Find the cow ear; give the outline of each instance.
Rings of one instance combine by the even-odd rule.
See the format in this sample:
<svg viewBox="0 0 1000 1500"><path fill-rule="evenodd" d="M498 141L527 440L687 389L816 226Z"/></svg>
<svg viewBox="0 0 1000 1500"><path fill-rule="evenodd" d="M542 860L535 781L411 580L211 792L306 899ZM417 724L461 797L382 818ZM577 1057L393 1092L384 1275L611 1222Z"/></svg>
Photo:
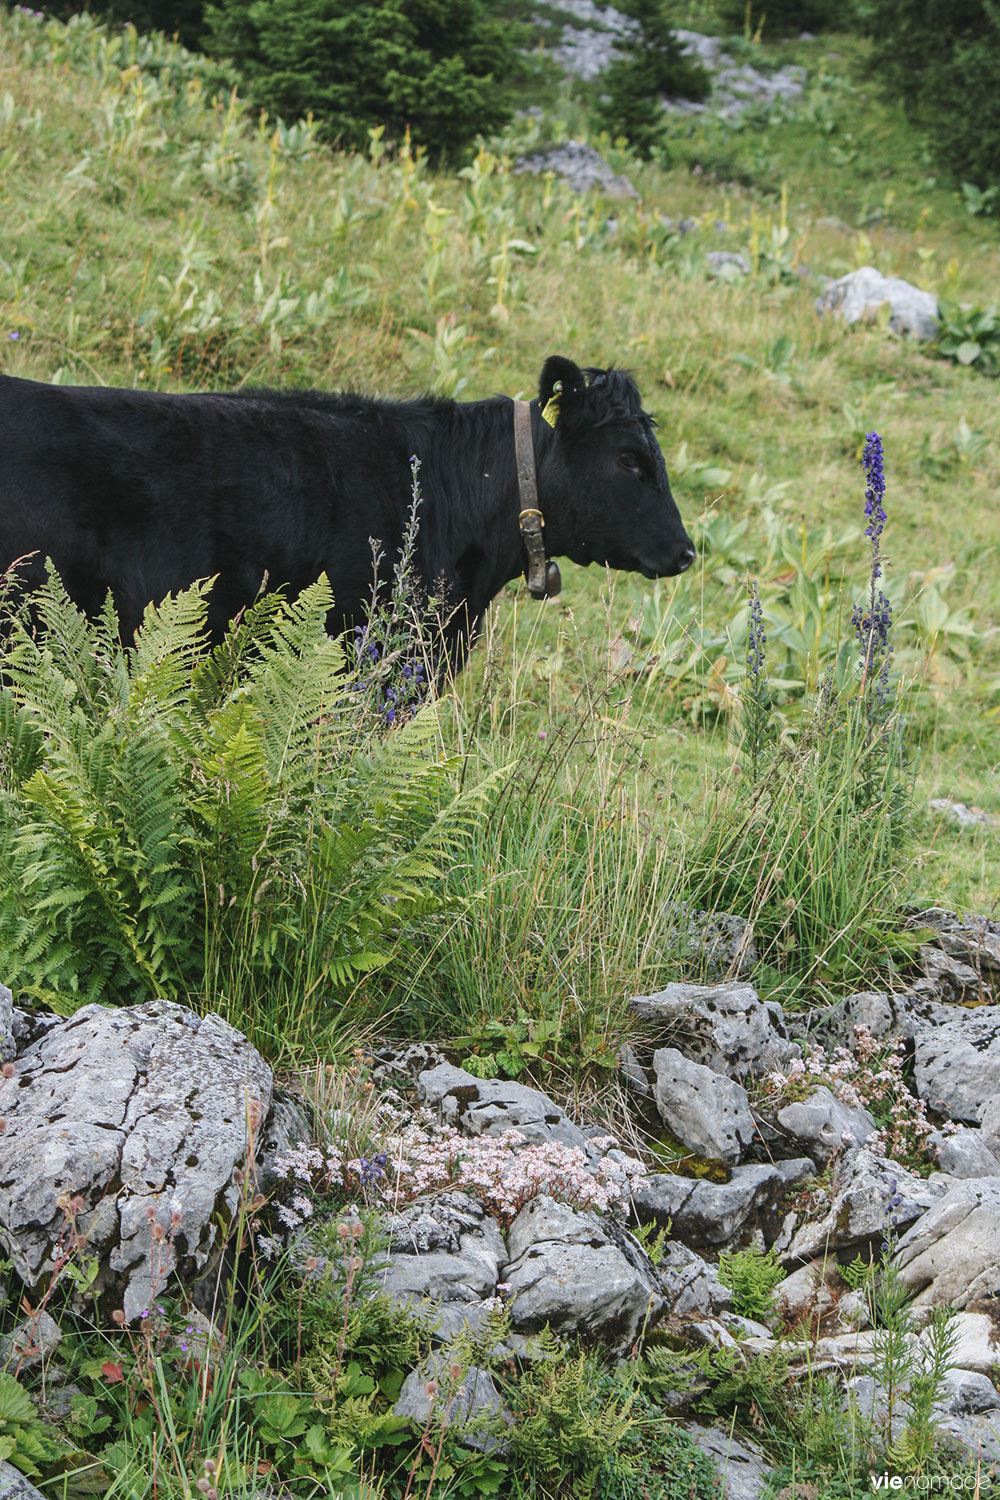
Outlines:
<svg viewBox="0 0 1000 1500"><path fill-rule="evenodd" d="M573 361L560 356L550 356L546 361L542 371L539 388L539 401L544 413L547 409L555 415L572 407L573 403L586 392L586 382L583 372ZM549 420L555 425L550 415Z"/></svg>

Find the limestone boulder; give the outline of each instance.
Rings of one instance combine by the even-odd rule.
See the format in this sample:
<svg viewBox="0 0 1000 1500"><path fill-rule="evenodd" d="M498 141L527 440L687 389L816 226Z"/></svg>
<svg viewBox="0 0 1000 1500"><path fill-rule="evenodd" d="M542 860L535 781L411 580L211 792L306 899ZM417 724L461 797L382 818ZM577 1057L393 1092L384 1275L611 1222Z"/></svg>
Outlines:
<svg viewBox="0 0 1000 1500"><path fill-rule="evenodd" d="M724 1246L761 1227L767 1241L773 1240L781 1224L781 1202L789 1187L816 1172L812 1162L807 1159L782 1163L736 1166L726 1182L718 1182L666 1173L647 1176L632 1189L632 1207L639 1221L670 1227L672 1233L685 1244L695 1248Z"/></svg>
<svg viewBox="0 0 1000 1500"><path fill-rule="evenodd" d="M875 1119L861 1106L850 1106L837 1099L826 1086L818 1086L803 1100L790 1103L777 1112L775 1121L797 1154L806 1154L819 1166L825 1166L845 1144L862 1145L877 1129Z"/></svg>
<svg viewBox="0 0 1000 1500"><path fill-rule="evenodd" d="M914 1292L913 1308L919 1310L949 1304L961 1310L976 1300L1000 1296L1000 1179L991 1177L954 1182L902 1237L896 1249L896 1261L902 1282Z"/></svg>
<svg viewBox="0 0 1000 1500"><path fill-rule="evenodd" d="M753 986L745 983L732 982L707 986L673 982L654 995L633 997L629 1008L659 1036L691 1060L739 1082L748 1077L758 1077L799 1055L799 1049L789 1040L781 1006L776 1002L762 1002Z"/></svg>
<svg viewBox="0 0 1000 1500"><path fill-rule="evenodd" d="M655 1075L654 1098L662 1122L675 1138L697 1156L736 1164L753 1139L755 1131L745 1088L725 1076L687 1058L675 1048L661 1048L653 1054L653 1067Z"/></svg>
<svg viewBox="0 0 1000 1500"><path fill-rule="evenodd" d="M933 1132L926 1140L927 1149L932 1152L939 1171L952 1177L963 1179L971 1179L987 1177L1000 1177L1000 1162L988 1144L983 1130L961 1127L957 1130Z"/></svg>
<svg viewBox="0 0 1000 1500"><path fill-rule="evenodd" d="M832 283L814 303L818 313L835 313L847 324L874 320L881 306L889 304L889 327L898 334L909 334L921 339L936 338L938 327L938 310L936 298L898 277L887 277L873 267L867 266L847 274Z"/></svg>
<svg viewBox="0 0 1000 1500"><path fill-rule="evenodd" d="M625 1354L643 1327L657 1320L665 1307L655 1268L638 1241L613 1220L589 1211L579 1211L543 1195L531 1200L513 1221L508 1236L509 1259L501 1274L509 1292L512 1324L516 1331L530 1333L549 1325L554 1331L605 1345L614 1353Z"/></svg>
<svg viewBox="0 0 1000 1500"><path fill-rule="evenodd" d="M917 1094L935 1111L954 1121L975 1126L980 1125L985 1102L1000 1090L1000 1005L990 1005L971 1010L962 1009L937 1025L918 1031L914 1038L914 1081Z"/></svg>
<svg viewBox="0 0 1000 1500"><path fill-rule="evenodd" d="M447 1355L435 1354L427 1368L411 1371L404 1381L394 1408L395 1414L411 1419L422 1432L429 1419L450 1430L463 1445L487 1453L504 1450L503 1428L514 1420L507 1410L488 1370L472 1365L464 1368L452 1362Z"/></svg>
<svg viewBox="0 0 1000 1500"><path fill-rule="evenodd" d="M216 1016L199 1017L182 1006L158 1000L123 1010L89 1004L18 1052L15 1075L0 1082L0 1111L7 1125L0 1139L0 1241L26 1287L36 1287L52 1269L70 1221L100 1264L94 1292L110 1294L135 1319L174 1275L193 1280L208 1264L224 1227L236 1214L241 1190L238 1178L272 1101L272 1071L243 1035Z"/></svg>
<svg viewBox="0 0 1000 1500"><path fill-rule="evenodd" d="M514 1128L523 1135L526 1144L539 1144L554 1141L588 1151L588 1141L581 1129L570 1120L563 1109L542 1092L519 1083L500 1079L482 1080L458 1067L445 1063L420 1073L417 1082L419 1100L426 1106L437 1111L444 1122L470 1136L496 1137Z"/></svg>
<svg viewBox="0 0 1000 1500"><path fill-rule="evenodd" d="M942 1192L878 1154L862 1146L848 1151L836 1172L828 1195L822 1203L818 1215L801 1217L787 1244L781 1243L782 1259L788 1265L810 1260L834 1250L857 1247L872 1241L883 1242L889 1234L906 1228L928 1212Z"/></svg>
<svg viewBox="0 0 1000 1500"><path fill-rule="evenodd" d="M461 1192L447 1192L425 1196L387 1216L385 1227L388 1238L387 1252L375 1275L375 1288L397 1301L425 1314L439 1343L449 1343L463 1328L475 1334L482 1329L494 1304L501 1263L508 1254L498 1225L475 1199Z"/></svg>

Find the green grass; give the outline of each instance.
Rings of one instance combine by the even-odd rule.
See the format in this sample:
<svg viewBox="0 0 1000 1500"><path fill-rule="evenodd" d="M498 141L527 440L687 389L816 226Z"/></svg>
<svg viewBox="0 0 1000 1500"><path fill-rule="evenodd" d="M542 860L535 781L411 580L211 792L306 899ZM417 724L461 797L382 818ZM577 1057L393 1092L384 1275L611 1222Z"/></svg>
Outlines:
<svg viewBox="0 0 1000 1500"><path fill-rule="evenodd" d="M435 710L442 797L488 783L495 791L434 885L443 898L360 983L308 946L276 987L261 980L251 953L215 968L208 953L187 998L251 1027L273 1062L342 1055L363 1026L450 1038L459 1056L607 1101L615 1051L628 1029L627 998L693 971L671 947L671 903L694 896L753 915L764 952L762 991L811 1002L859 985L888 983L906 959L895 926L907 902L994 911L1000 889L1000 832L962 831L927 810L930 797L950 795L1000 815L1000 571L995 512L999 383L891 336L882 326L846 329L812 309L819 278L869 263L956 301L990 304L999 270L997 224L969 214L866 74L864 45L847 36L741 50L761 66L801 61L810 91L797 111L773 111L734 129L709 120L675 121L661 160L640 162L589 126L593 89L555 80L540 67L543 120L524 119L465 165L436 175L405 145L388 146L376 132L368 152L339 156L318 146L308 124L281 126L246 114L228 79L162 40L106 35L88 20L67 27L0 10L0 360L5 372L39 379L160 389L222 388L244 384L353 386L394 395L427 388L462 398L533 392L545 356L559 351L581 362L630 366L657 421L679 504L699 545L699 561L689 576L654 584L565 566L563 596L538 607L510 586L496 605L468 669ZM263 1415L228 1428L185 1362L146 1346L135 1350L117 1426L123 1444L116 1494L143 1495L153 1457L164 1466L161 1494L180 1494L221 1447L241 1477L262 1459L293 1463L290 1445L264 1425L282 1420L330 1427L337 1392L301 1393L302 1300L275 1313L271 1291L245 1314L262 1381L240 1401ZM863 535L863 436L874 428L883 437L903 761L883 759L884 793L858 801L867 776L851 607L867 593L870 555ZM517 152L546 139L586 133L642 194L637 202L574 198L560 183L515 174ZM746 653L746 580L757 578L768 633L775 759L750 783L738 709ZM172 1407L188 1424L175 1443L138 1390L183 1364L187 1383ZM307 1311L340 1376L344 1288ZM833 668L843 716L817 742L810 701L822 674ZM772 1445L829 1477L826 1449L802 1441L823 1402L805 1406L794 1439ZM705 253L726 247L751 258L753 274L735 282L712 279ZM732 1384L729 1409L754 1410L768 1372L711 1376ZM712 6L701 0L675 7L679 22L711 25ZM680 238L661 219L698 217L697 233ZM85 1393L102 1399L101 1360L87 1368ZM527 1470L509 1476L511 1492L541 1493ZM374 1475L370 1451L343 1460L356 1474ZM370 1395L365 1421L380 1432L382 1393ZM369 1362L377 1329L354 1330ZM902 793L913 809L894 830Z"/></svg>

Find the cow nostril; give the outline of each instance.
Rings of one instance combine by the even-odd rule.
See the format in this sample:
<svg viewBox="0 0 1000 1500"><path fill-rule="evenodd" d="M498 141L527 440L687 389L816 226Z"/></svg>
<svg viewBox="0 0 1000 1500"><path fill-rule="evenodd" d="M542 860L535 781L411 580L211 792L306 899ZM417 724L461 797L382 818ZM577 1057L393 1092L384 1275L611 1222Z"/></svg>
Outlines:
<svg viewBox="0 0 1000 1500"><path fill-rule="evenodd" d="M679 571L682 572L687 570L696 559L696 551L691 545L682 550L679 563Z"/></svg>

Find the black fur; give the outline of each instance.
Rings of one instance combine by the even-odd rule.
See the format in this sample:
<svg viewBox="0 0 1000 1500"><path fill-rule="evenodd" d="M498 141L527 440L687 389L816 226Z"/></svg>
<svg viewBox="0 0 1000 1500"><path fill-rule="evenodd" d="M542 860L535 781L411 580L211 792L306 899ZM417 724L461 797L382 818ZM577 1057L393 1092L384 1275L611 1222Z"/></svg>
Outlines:
<svg viewBox="0 0 1000 1500"><path fill-rule="evenodd" d="M310 391L175 395L106 388L65 388L0 376L0 569L33 552L21 574L29 587L43 576L45 558L51 557L76 603L94 614L111 590L125 641L130 641L147 603L215 574L209 623L217 639L233 615L255 598L263 580L294 595L325 570L337 601L330 629L341 630L365 616L372 589L371 537L378 539L389 565L398 551L409 508L411 454L422 460L418 568L428 591L445 582L455 612L452 653L459 664L492 597L526 566L520 538L511 399L504 397L466 404L426 397L398 402ZM571 361L555 356L547 361L532 412L539 494L547 553L639 571L651 578L687 568L695 554L673 501L660 449L631 377L616 369L580 371ZM562 382L560 417L554 431L539 415L557 380Z"/></svg>

